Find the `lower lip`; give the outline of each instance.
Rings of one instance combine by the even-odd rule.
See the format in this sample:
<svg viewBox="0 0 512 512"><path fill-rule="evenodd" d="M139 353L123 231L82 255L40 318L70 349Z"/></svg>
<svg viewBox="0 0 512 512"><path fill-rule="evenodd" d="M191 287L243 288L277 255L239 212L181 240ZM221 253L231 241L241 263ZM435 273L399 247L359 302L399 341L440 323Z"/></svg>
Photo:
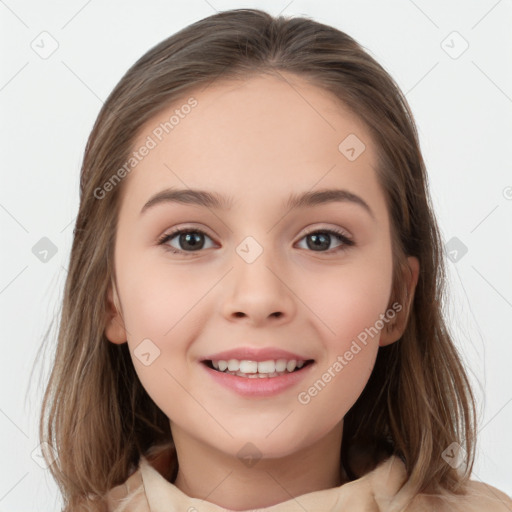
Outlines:
<svg viewBox="0 0 512 512"><path fill-rule="evenodd" d="M276 395L292 387L300 382L309 372L314 363L309 364L298 371L276 377L256 378L242 377L221 372L210 368L205 363L200 363L216 382L232 390L245 397L267 397Z"/></svg>

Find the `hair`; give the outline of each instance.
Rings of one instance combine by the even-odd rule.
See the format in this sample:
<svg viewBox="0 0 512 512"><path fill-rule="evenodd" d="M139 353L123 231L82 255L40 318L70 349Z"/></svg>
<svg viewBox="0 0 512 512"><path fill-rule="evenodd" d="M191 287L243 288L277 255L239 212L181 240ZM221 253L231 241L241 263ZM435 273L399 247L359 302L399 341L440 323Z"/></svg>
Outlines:
<svg viewBox="0 0 512 512"><path fill-rule="evenodd" d="M135 371L127 344L111 344L105 336L108 288L115 280L113 261L117 222L124 182L113 188L102 201L94 195L128 159L136 137L147 121L182 97L219 79L234 80L265 73L284 79L283 73L295 75L333 94L365 123L376 147L378 180L384 192L390 217L393 254L393 280L390 301L406 305L397 320L404 323L400 340L379 349L375 365L365 389L345 416L340 460L351 480L364 475L393 453L404 461L409 484L416 492L464 494L464 486L473 471L476 437L475 399L464 367L442 313L446 282L442 242L429 195L425 165L420 150L416 126L409 105L396 83L363 47L344 32L304 17L276 17L257 9L238 9L221 12L189 25L149 50L127 71L103 105L86 144L80 179L80 199L62 305L56 351L43 400L39 429L40 441L49 443L58 455L55 463L43 452L64 499L65 510L73 510L86 500L98 499L113 487L125 481L138 465L140 457L163 445L173 446L169 420L146 393ZM420 271L414 297L408 297L405 284L406 256L419 258ZM466 463L458 471L442 459L441 453L455 441L466 451ZM172 482L179 465L174 451L166 477Z"/></svg>

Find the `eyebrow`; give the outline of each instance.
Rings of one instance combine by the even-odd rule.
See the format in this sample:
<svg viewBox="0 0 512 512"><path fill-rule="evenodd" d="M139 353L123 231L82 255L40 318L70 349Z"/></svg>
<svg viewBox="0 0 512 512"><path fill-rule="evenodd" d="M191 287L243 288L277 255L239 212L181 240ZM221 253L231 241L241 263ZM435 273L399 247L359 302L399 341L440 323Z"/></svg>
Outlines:
<svg viewBox="0 0 512 512"><path fill-rule="evenodd" d="M227 210L232 207L233 199L216 193L203 190L193 189L177 189L169 188L161 191L152 196L144 205L139 215L141 215L151 208L159 204L177 202L175 203L190 204L210 208ZM346 190L340 189L322 189L315 191L310 191L303 193L295 194L291 194L283 206L290 210L305 208L335 202L347 202L359 205L376 221L376 217L367 202L357 195Z"/></svg>

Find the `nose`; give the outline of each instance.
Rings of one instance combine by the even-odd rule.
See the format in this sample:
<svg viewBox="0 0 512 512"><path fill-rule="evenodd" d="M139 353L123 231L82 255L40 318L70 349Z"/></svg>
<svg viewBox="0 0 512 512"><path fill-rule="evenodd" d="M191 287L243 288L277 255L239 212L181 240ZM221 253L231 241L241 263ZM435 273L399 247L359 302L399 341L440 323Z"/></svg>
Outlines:
<svg viewBox="0 0 512 512"><path fill-rule="evenodd" d="M264 250L262 254L254 261L250 263L235 253L233 271L228 275L229 282L225 283L226 292L223 296L222 314L228 321L245 322L255 326L269 324L276 325L290 322L295 315L297 306L293 290L293 284L289 282L289 273L283 272L283 265L278 264L277 258L273 257L270 250Z"/></svg>

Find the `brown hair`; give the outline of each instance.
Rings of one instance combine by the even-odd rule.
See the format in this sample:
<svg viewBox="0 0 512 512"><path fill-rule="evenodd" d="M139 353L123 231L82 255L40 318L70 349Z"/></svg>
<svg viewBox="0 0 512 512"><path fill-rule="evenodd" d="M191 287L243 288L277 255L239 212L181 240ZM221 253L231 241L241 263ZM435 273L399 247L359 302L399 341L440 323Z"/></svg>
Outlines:
<svg viewBox="0 0 512 512"><path fill-rule="evenodd" d="M441 238L431 206L424 163L415 125L408 103L392 78L355 40L339 30L303 17L274 17L260 10L239 9L221 12L190 25L149 50L125 74L102 107L87 143L81 172L80 201L63 300L55 358L41 409L40 438L54 447L59 456L50 469L59 486L67 510L72 510L87 497L93 500L127 479L137 466L140 456L172 440L168 419L147 394L135 372L127 344L111 344L105 337L108 286L114 278L113 259L117 219L123 187L122 182L100 201L94 194L126 162L140 128L157 113L198 87L205 87L215 79L246 78L252 74L271 73L284 79L280 72L293 73L334 94L341 102L363 120L372 135L378 153L378 179L384 191L391 220L394 256L392 301L410 305L401 316L405 329L400 341L379 349L374 370L362 394L345 416L341 454L343 465L351 479L359 477L392 453L404 460L410 484L416 492L462 492L473 466L476 437L475 401L465 370L441 313L446 284ZM413 301L408 301L403 276L407 254L419 258L420 273ZM467 456L464 475L442 460L441 453L454 441L464 448ZM177 461L174 456L167 478L177 473Z"/></svg>

